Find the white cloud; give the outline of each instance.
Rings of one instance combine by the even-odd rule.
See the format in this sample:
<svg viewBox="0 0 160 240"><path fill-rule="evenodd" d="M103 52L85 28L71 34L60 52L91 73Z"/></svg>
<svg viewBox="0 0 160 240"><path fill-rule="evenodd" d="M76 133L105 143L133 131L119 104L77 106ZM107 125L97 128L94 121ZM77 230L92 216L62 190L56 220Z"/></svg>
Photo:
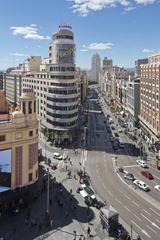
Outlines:
<svg viewBox="0 0 160 240"><path fill-rule="evenodd" d="M72 2L72 8L74 13L78 13L81 16L86 16L90 13L89 12L99 11L107 7L115 7L119 5L120 5L125 8L128 12L133 10L135 9L137 4L145 5L150 4L152 4L158 0L133 0L135 1L127 0L71 0L68 2ZM132 6L130 9L129 6L133 4L133 1L135 6ZM67 1L69 0L65 0ZM127 7L128 5L128 9Z"/></svg>
<svg viewBox="0 0 160 240"><path fill-rule="evenodd" d="M134 6L135 7L132 6L125 8L123 13L125 13L133 11L138 7Z"/></svg>
<svg viewBox="0 0 160 240"><path fill-rule="evenodd" d="M99 42L101 43L92 43L87 46L88 45L83 45L83 48L85 49L81 49L85 51L86 50L108 50L113 48L111 47L115 44L111 43L105 43Z"/></svg>
<svg viewBox="0 0 160 240"><path fill-rule="evenodd" d="M145 5L152 4L157 1L155 0L135 0L136 3L139 4Z"/></svg>
<svg viewBox="0 0 160 240"><path fill-rule="evenodd" d="M31 26L23 26L25 27L19 26L17 27L13 26L9 28L12 30L12 34L16 36L21 36L26 39L39 40L49 40L50 38L49 36L45 36L38 34L38 29L36 25L34 24L29 25Z"/></svg>
<svg viewBox="0 0 160 240"><path fill-rule="evenodd" d="M28 55L27 54L19 53L16 52L14 53L9 54L15 56L20 57L27 57Z"/></svg>
<svg viewBox="0 0 160 240"><path fill-rule="evenodd" d="M143 49L142 52L145 53L150 53L154 52L154 50L148 49Z"/></svg>
<svg viewBox="0 0 160 240"><path fill-rule="evenodd" d="M79 51L86 52L89 50L87 49L82 49Z"/></svg>

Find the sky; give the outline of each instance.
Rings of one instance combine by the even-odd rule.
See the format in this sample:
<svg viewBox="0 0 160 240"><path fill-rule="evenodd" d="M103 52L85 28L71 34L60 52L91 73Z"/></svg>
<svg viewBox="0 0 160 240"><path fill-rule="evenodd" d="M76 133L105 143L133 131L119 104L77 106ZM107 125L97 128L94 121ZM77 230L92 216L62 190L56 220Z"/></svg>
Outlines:
<svg viewBox="0 0 160 240"><path fill-rule="evenodd" d="M47 0L43 1L37 0L29 0L25 1L17 0L5 0L0 3L1 12L0 17L0 69L4 70L9 67L16 66L30 56L37 55L44 57L48 57L48 46L52 33L58 31L58 26L64 24L71 25L75 36L76 52L76 65L84 69L89 69L91 65L91 58L93 54L97 52L102 57L112 58L114 65L129 67L134 67L134 63L136 59L147 57L152 54L160 51L160 0Z"/></svg>

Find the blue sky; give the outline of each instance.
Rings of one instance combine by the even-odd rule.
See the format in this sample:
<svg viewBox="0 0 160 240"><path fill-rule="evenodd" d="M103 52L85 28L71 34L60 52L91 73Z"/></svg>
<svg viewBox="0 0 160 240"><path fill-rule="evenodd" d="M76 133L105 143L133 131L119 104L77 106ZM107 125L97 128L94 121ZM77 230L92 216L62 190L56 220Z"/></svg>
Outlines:
<svg viewBox="0 0 160 240"><path fill-rule="evenodd" d="M57 30L60 24L67 24L71 25L75 35L76 50L76 65L85 68L90 68L91 57L93 53L98 52L102 58L105 56L112 58L115 65L129 67L133 67L135 59L146 57L152 53L160 51L160 2L155 0L70 0L44 0L46 1L32 0L23 1L17 0L12 1L6 0L1 2L0 27L0 69L5 69L8 67L15 66L23 62L29 55L40 55L43 57L48 57L48 45L50 41L51 34Z"/></svg>

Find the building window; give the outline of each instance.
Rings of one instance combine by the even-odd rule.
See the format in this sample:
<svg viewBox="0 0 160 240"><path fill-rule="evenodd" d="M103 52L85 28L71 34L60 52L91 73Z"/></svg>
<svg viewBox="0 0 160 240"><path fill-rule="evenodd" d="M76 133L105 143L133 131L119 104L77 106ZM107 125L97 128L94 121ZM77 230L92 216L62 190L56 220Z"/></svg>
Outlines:
<svg viewBox="0 0 160 240"><path fill-rule="evenodd" d="M33 131L29 131L29 136L32 137L33 135Z"/></svg>
<svg viewBox="0 0 160 240"><path fill-rule="evenodd" d="M36 111L36 101L34 101L34 114Z"/></svg>
<svg viewBox="0 0 160 240"><path fill-rule="evenodd" d="M26 106L24 101L23 103L23 112L25 115L26 111Z"/></svg>
<svg viewBox="0 0 160 240"><path fill-rule="evenodd" d="M38 134L38 129L36 129L36 134Z"/></svg>
<svg viewBox="0 0 160 240"><path fill-rule="evenodd" d="M28 113L31 114L32 112L32 103L33 102L29 101L28 106Z"/></svg>
<svg viewBox="0 0 160 240"><path fill-rule="evenodd" d="M6 136L4 135L0 135L0 142L5 141L6 140Z"/></svg>
<svg viewBox="0 0 160 240"><path fill-rule="evenodd" d="M29 173L29 179L28 179L30 183L32 180L32 173Z"/></svg>

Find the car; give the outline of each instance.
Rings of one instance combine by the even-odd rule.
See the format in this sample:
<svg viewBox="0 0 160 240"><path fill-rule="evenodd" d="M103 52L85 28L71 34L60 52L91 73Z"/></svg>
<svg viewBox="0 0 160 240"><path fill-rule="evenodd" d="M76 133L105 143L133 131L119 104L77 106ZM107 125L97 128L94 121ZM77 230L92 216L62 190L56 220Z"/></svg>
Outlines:
<svg viewBox="0 0 160 240"><path fill-rule="evenodd" d="M148 185L142 181L137 179L138 180L134 180L133 183L134 185L139 187L141 189L145 191L149 191L150 189Z"/></svg>
<svg viewBox="0 0 160 240"><path fill-rule="evenodd" d="M131 173L126 173L125 175L124 173L124 178L131 181L134 181L135 179L134 175Z"/></svg>
<svg viewBox="0 0 160 240"><path fill-rule="evenodd" d="M115 140L113 136L111 136L110 139L111 143L115 141L113 140Z"/></svg>
<svg viewBox="0 0 160 240"><path fill-rule="evenodd" d="M118 132L121 133L122 133L122 129L120 128L118 128Z"/></svg>
<svg viewBox="0 0 160 240"><path fill-rule="evenodd" d="M114 132L114 136L117 138L119 138L119 134L116 132Z"/></svg>
<svg viewBox="0 0 160 240"><path fill-rule="evenodd" d="M160 192L160 185L155 185L154 188L156 190L159 192Z"/></svg>
<svg viewBox="0 0 160 240"><path fill-rule="evenodd" d="M112 118L109 118L109 124L114 124L114 122Z"/></svg>
<svg viewBox="0 0 160 240"><path fill-rule="evenodd" d="M56 152L54 153L53 154L53 158L60 160L62 160L63 157L58 153Z"/></svg>
<svg viewBox="0 0 160 240"><path fill-rule="evenodd" d="M146 161L139 159L136 161L137 164L144 168L148 168L148 166L146 162Z"/></svg>
<svg viewBox="0 0 160 240"><path fill-rule="evenodd" d="M141 174L149 179L152 179L150 180L154 179L152 174L148 171L141 171Z"/></svg>
<svg viewBox="0 0 160 240"><path fill-rule="evenodd" d="M115 127L113 126L110 127L112 128L110 129L115 130Z"/></svg>

